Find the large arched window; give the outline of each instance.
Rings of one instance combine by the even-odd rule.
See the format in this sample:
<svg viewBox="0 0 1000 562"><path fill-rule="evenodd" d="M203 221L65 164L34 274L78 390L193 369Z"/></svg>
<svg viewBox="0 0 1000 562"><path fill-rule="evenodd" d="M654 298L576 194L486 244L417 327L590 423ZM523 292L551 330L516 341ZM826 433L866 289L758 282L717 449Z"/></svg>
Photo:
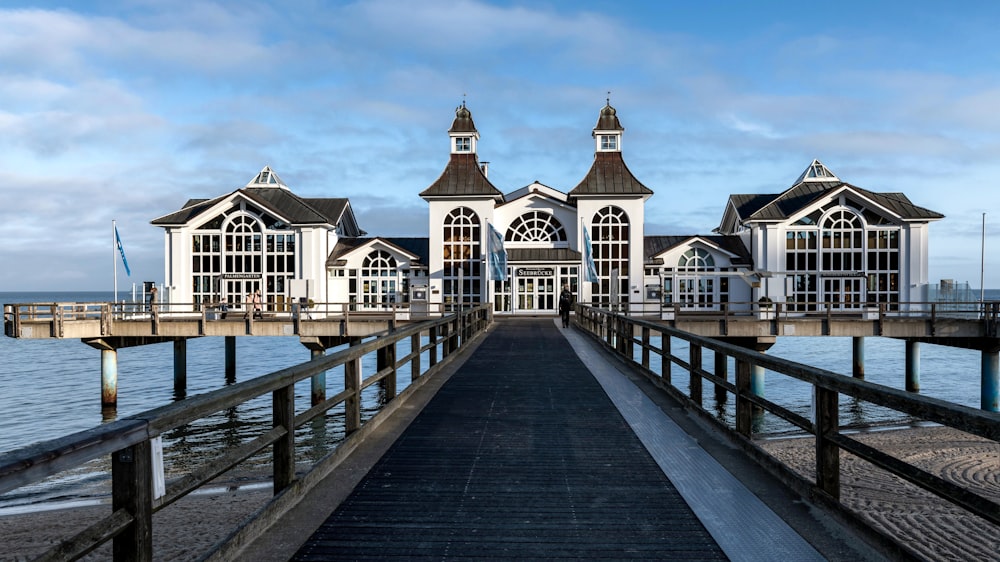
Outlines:
<svg viewBox="0 0 1000 562"><path fill-rule="evenodd" d="M470 208L460 207L451 211L443 220L443 295L445 303L468 302L479 302L481 298L481 223L477 214Z"/></svg>
<svg viewBox="0 0 1000 562"><path fill-rule="evenodd" d="M859 308L865 302L888 303L893 310L899 304L899 228L890 220L855 202L842 198L796 222L786 233L785 260L786 269L792 280L791 300L797 303L793 308L802 311L816 310L828 305L838 309Z"/></svg>
<svg viewBox="0 0 1000 562"><path fill-rule="evenodd" d="M624 210L616 206L608 206L598 211L593 218L591 228L591 236L594 260L599 278L599 288L592 293L595 302L606 305L612 303L612 297L617 296L619 302L628 302L630 227L629 217ZM612 273L617 270L618 285L612 288Z"/></svg>
<svg viewBox="0 0 1000 562"><path fill-rule="evenodd" d="M362 263L361 276L362 301L365 305L372 306L380 305L384 307L396 302L397 298L397 263L394 257L384 250L374 250L365 257Z"/></svg>
<svg viewBox="0 0 1000 562"><path fill-rule="evenodd" d="M287 281L296 277L297 234L275 218L240 200L229 211L219 214L192 234L192 298L194 303L213 303L225 298L231 306L239 308L248 294L259 291L266 310L286 310Z"/></svg>
<svg viewBox="0 0 1000 562"><path fill-rule="evenodd" d="M516 218L510 225L506 234L506 241L511 242L567 242L567 234L561 223L553 214L539 211L531 211Z"/></svg>

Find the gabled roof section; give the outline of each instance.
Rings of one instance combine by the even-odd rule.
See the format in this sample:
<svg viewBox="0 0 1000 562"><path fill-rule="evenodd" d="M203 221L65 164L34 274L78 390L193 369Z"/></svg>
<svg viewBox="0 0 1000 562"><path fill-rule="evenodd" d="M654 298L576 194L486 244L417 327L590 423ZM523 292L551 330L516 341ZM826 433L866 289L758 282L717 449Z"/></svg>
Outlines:
<svg viewBox="0 0 1000 562"><path fill-rule="evenodd" d="M751 257L748 250L738 236L714 235L674 235L672 236L645 236L644 241L644 259L647 263L654 261L656 257L673 248L698 240L702 241L710 246L715 246L728 253L732 256L731 260L734 265L751 264Z"/></svg>
<svg viewBox="0 0 1000 562"><path fill-rule="evenodd" d="M480 167L476 154L451 154L449 162L439 178L419 195L424 198L431 197L453 197L482 196L491 197L499 201L503 202L503 195L487 178Z"/></svg>
<svg viewBox="0 0 1000 562"><path fill-rule="evenodd" d="M357 238L341 238L337 243L326 262L327 267L344 265L344 260L347 255L373 242L381 242L413 260L410 266L420 269L426 268L429 261L429 238L397 237L359 237Z"/></svg>
<svg viewBox="0 0 1000 562"><path fill-rule="evenodd" d="M569 205L567 200L568 196L564 193L541 183L536 181L529 185L504 195L505 205L516 201L522 198L532 196L545 198L563 205Z"/></svg>
<svg viewBox="0 0 1000 562"><path fill-rule="evenodd" d="M842 181L818 160L814 160L799 177L792 187L780 194L731 194L729 201L738 216L738 221L783 221L819 200L835 191L848 190L888 210L904 220L937 220L943 218L942 214L913 204L902 192L879 193L867 190Z"/></svg>
<svg viewBox="0 0 1000 562"><path fill-rule="evenodd" d="M649 196L654 193L634 176L625 163L621 152L597 152L591 168L581 182L569 192L569 197L575 197L593 195L634 195Z"/></svg>
<svg viewBox="0 0 1000 562"><path fill-rule="evenodd" d="M301 198L290 191L269 167L265 167L246 187L212 199L191 199L178 211L153 220L152 224L158 226L182 226L213 210L218 204L228 199L242 197L292 225L321 225L342 226L344 231L350 235L359 235L364 233L358 228L347 198Z"/></svg>

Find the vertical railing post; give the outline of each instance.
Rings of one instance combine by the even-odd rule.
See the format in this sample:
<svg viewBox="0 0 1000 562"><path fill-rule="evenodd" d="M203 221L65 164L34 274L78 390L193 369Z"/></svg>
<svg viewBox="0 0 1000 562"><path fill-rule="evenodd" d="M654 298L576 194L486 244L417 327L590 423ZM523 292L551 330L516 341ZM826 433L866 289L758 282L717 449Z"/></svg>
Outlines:
<svg viewBox="0 0 1000 562"><path fill-rule="evenodd" d="M641 329L641 342L642 347L641 356L641 362L644 370L648 371L650 366L650 351L649 347L650 341L650 329L644 325Z"/></svg>
<svg viewBox="0 0 1000 562"><path fill-rule="evenodd" d="M361 358L355 358L347 361L344 365L345 382L344 387L349 393L345 401L345 430L348 435L358 430L361 424L360 416L361 396Z"/></svg>
<svg viewBox="0 0 1000 562"><path fill-rule="evenodd" d="M285 434L273 444L273 490L276 495L290 485L295 479L294 428L294 384L275 389L272 394L272 422L274 427L281 427L285 428Z"/></svg>
<svg viewBox="0 0 1000 562"><path fill-rule="evenodd" d="M671 386L672 376L672 365L671 336L666 333L661 333L661 377L664 383Z"/></svg>
<svg viewBox="0 0 1000 562"><path fill-rule="evenodd" d="M736 395L736 429L738 433L747 437L751 437L752 427L752 404L748 398L750 393L751 381L751 364L745 360L737 358L735 379L737 392Z"/></svg>
<svg viewBox="0 0 1000 562"><path fill-rule="evenodd" d="M442 352L442 359L446 358L450 355L451 340L450 325L453 320L448 320L440 326L441 330Z"/></svg>
<svg viewBox="0 0 1000 562"><path fill-rule="evenodd" d="M700 372L702 369L702 345L691 343L689 347L689 363L690 367L689 376L689 392L691 400L700 408L703 406L702 395L702 378Z"/></svg>
<svg viewBox="0 0 1000 562"><path fill-rule="evenodd" d="M152 532L152 470L151 445L148 439L112 453L112 511L123 509L132 516L132 522L119 534L113 540L113 560L118 561L150 561L153 557Z"/></svg>
<svg viewBox="0 0 1000 562"><path fill-rule="evenodd" d="M433 367L438 363L438 326L430 326L429 333L429 368Z"/></svg>
<svg viewBox="0 0 1000 562"><path fill-rule="evenodd" d="M819 488L835 499L840 499L840 480L839 447L828 438L832 435L836 435L839 427L839 416L838 407L839 393L828 389L815 387L816 411L815 427L816 445L816 483Z"/></svg>
<svg viewBox="0 0 1000 562"><path fill-rule="evenodd" d="M414 356L411 360L411 382L418 378L421 374L421 350L420 352L421 344L420 332L419 332L411 336L411 352Z"/></svg>
<svg viewBox="0 0 1000 562"><path fill-rule="evenodd" d="M385 376L381 379L381 384L385 400L388 401L392 399L397 395L396 361L396 343L394 342L386 346L378 349L376 353L377 366L376 370L380 372L387 368L391 369L390 373Z"/></svg>
<svg viewBox="0 0 1000 562"><path fill-rule="evenodd" d="M714 352L715 375L722 380L727 380L728 376L728 356L718 350ZM718 403L726 403L728 395L726 388L717 384L715 386L715 398Z"/></svg>

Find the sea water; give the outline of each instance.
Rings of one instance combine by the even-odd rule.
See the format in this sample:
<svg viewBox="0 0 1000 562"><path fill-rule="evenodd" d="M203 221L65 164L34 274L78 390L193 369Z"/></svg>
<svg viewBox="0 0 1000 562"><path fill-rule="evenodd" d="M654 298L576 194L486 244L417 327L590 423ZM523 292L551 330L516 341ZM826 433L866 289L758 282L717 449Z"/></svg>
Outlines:
<svg viewBox="0 0 1000 562"><path fill-rule="evenodd" d="M100 404L101 374L100 352L77 340L26 340L0 337L0 454L82 430L225 386L223 337L190 338L187 345L187 390L179 396L173 386L173 347L170 342L118 350L118 404L115 410L102 409ZM182 468L186 460L249 439L271 423L270 397L265 396L164 435L166 447L171 449L175 468ZM926 344L920 347L920 394L978 409L980 400L980 355L978 351ZM310 360L310 352L294 337L238 337L236 357L236 381L243 381ZM852 338L831 337L781 337L766 353L850 376L852 368ZM865 380L896 389L905 388L905 342L888 338L865 337ZM810 412L812 393L810 385L767 371L764 396L804 416ZM66 491L83 480L106 478L89 469L67 474L61 480L0 497L0 508L75 493ZM841 400L841 424L848 425L909 423L903 414L846 398ZM114 299L112 294L99 292L32 293L0 293L0 303L107 302ZM331 427L300 430L301 454L318 459L342 436L342 420L333 419ZM786 432L791 426L773 416L766 416L756 429L766 433ZM307 379L296 385L297 412L308 407L311 382ZM343 388L342 368L327 372L328 397ZM364 416L372 415L378 405L377 388L373 386L363 400ZM731 401L716 406L719 417L731 421L733 405ZM715 399L709 385L704 386L705 406L711 409ZM686 358L687 352L680 340L674 340L673 354ZM374 372L374 356L370 356L361 364L364 373ZM687 377L675 375L673 382L685 390ZM411 380L402 372L398 378L400 390ZM1000 299L1000 291L987 291L987 299ZM401 341L397 357L410 352ZM707 354L703 363L711 371L713 362Z"/></svg>

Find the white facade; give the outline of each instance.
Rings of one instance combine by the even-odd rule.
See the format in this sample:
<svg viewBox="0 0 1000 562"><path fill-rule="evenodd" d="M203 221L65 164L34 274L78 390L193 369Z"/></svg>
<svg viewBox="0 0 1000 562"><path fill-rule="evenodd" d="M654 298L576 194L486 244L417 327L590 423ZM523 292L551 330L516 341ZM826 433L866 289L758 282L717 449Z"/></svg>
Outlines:
<svg viewBox="0 0 1000 562"><path fill-rule="evenodd" d="M305 199L295 196L267 166L245 187L214 199L193 199L176 212L152 221L165 229L165 279L172 303L216 303L224 298L237 307L249 292L260 290L268 312L287 312L291 303L304 298L352 310L373 310L399 306L440 310L462 303L492 302L498 314L555 314L559 290L567 284L579 301L646 314L684 310L748 312L762 299L785 304L787 312L806 314L831 308L850 311L881 305L895 311L923 299L928 280L929 224L943 216L913 204L901 193L876 193L841 181L819 161L812 162L790 188L774 194L730 195L720 225L711 235L647 236L644 230L646 201L654 193L630 173L622 154L624 131L612 106L604 105L594 130L594 163L576 186L565 191L536 182L504 194L489 181L487 165L479 161L480 136L464 103L448 132L449 161L439 178L419 194L429 205L428 236L417 238L363 237L346 198ZM506 279L495 279L489 268L489 230L500 232L507 258ZM587 236L598 281L584 280Z"/></svg>

